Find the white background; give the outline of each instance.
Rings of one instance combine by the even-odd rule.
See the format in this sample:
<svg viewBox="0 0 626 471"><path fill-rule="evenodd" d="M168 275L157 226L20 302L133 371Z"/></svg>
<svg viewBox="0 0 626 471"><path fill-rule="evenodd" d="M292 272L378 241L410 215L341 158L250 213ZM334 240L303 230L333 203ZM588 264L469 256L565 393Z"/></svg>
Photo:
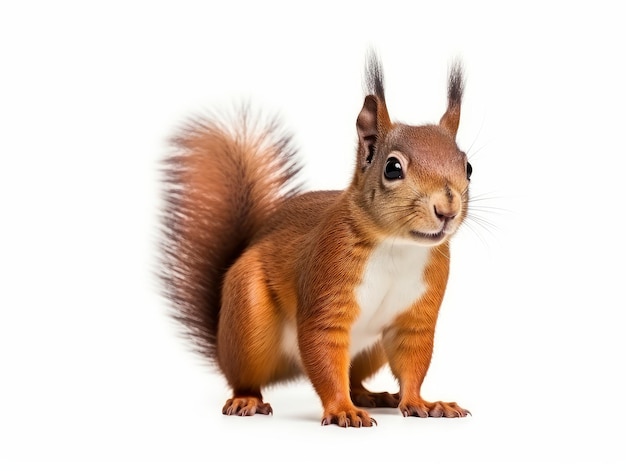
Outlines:
<svg viewBox="0 0 626 471"><path fill-rule="evenodd" d="M9 469L118 469L163 468L234 469L251 461L298 469L306 463L337 469L349 465L375 469L397 462L419 469L488 467L506 469L560 468L577 463L588 469L613 469L624 463L624 331L624 162L625 94L623 13L616 2L402 2L388 0L375 2L189 2L3 2L0 7L0 461ZM373 410L379 427L361 430L320 427L321 404L305 381L273 387L264 395L274 408L274 417L223 417L220 410L229 393L224 381L190 352L167 315L155 277L159 198L158 163L167 154L167 141L186 117L210 108L227 109L231 102L249 99L256 107L280 114L300 145L308 188L344 188L352 172L356 117L362 104L361 77L365 52L370 45L377 47L386 69L388 105L392 118L416 124L437 121L445 109L446 67L457 56L466 63L467 85L458 140L473 164L474 214L487 220L470 222L454 239L451 281L438 326L435 353L424 391L428 399L456 400L474 414L463 420L401 418L396 410ZM372 381L374 387L394 389L396 385L385 370Z"/></svg>

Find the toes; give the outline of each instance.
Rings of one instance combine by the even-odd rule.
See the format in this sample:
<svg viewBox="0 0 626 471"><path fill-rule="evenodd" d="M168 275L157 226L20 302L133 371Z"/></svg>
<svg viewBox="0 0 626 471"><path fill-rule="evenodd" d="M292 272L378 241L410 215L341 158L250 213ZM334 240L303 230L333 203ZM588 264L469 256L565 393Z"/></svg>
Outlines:
<svg viewBox="0 0 626 471"><path fill-rule="evenodd" d="M334 414L329 414L323 417L322 422L321 422L323 426L334 424L340 427L346 428L349 426L350 422L345 412L341 412Z"/></svg>
<svg viewBox="0 0 626 471"><path fill-rule="evenodd" d="M400 409L404 417L414 417L427 418L429 414L429 410L423 405L408 405L406 406L401 406Z"/></svg>
<svg viewBox="0 0 626 471"><path fill-rule="evenodd" d="M334 413L327 413L322 419L321 424L324 426L334 424L344 428L352 427L357 428L366 427L370 427L377 424L375 420L371 418L367 412L356 409L357 410L351 410Z"/></svg>
<svg viewBox="0 0 626 471"><path fill-rule="evenodd" d="M223 415L233 415L235 414L237 410L237 406L233 403L236 402L232 399L228 399L222 410Z"/></svg>
<svg viewBox="0 0 626 471"><path fill-rule="evenodd" d="M431 417L439 418L444 416L444 413L448 414L448 411L444 411L444 406L440 403L435 403L433 407L428 411L428 415Z"/></svg>
<svg viewBox="0 0 626 471"><path fill-rule="evenodd" d="M269 403L262 403L257 406L257 413L259 413L265 415L273 415L273 410Z"/></svg>
<svg viewBox="0 0 626 471"><path fill-rule="evenodd" d="M471 415L468 410L464 409L454 402L449 403L440 403L444 409L444 414L446 418L453 418L466 417L467 415Z"/></svg>
<svg viewBox="0 0 626 471"><path fill-rule="evenodd" d="M246 408L248 400L236 398L238 399L229 399L223 407L222 412L225 415L242 415L242 410L243 412Z"/></svg>
<svg viewBox="0 0 626 471"><path fill-rule="evenodd" d="M263 403L260 399L252 397L254 398L232 398L227 401L222 410L223 415L251 416L257 414L257 413L267 415L274 413L269 403Z"/></svg>
<svg viewBox="0 0 626 471"><path fill-rule="evenodd" d="M471 415L468 411L462 408L455 403L447 403L439 401L434 403L424 402L418 404L404 405L399 408L405 417L413 416L423 418L429 417L438 418L444 417L449 418L453 418L466 417L467 415Z"/></svg>

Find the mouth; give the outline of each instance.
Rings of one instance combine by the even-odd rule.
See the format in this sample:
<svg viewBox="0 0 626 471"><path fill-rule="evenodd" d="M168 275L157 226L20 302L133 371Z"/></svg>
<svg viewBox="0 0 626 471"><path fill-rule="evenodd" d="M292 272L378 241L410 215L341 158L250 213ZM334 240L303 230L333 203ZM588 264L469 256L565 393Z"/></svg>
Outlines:
<svg viewBox="0 0 626 471"><path fill-rule="evenodd" d="M441 242L447 235L446 231L443 229L436 233L426 233L418 231L412 230L411 229L410 233L412 237L429 243L434 244Z"/></svg>

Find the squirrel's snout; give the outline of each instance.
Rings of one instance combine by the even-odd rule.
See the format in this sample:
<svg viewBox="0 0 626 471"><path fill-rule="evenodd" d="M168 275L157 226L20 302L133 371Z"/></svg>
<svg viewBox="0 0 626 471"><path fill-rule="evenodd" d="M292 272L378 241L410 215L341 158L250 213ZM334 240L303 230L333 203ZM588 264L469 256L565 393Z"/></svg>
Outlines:
<svg viewBox="0 0 626 471"><path fill-rule="evenodd" d="M447 222L455 218L458 214L458 210L451 208L443 208L439 207L435 204L433 208L435 214L437 218L443 222Z"/></svg>
<svg viewBox="0 0 626 471"><path fill-rule="evenodd" d="M443 192L434 194L431 197L432 210L435 217L443 223L448 223L457 217L461 210L461 197L448 188Z"/></svg>

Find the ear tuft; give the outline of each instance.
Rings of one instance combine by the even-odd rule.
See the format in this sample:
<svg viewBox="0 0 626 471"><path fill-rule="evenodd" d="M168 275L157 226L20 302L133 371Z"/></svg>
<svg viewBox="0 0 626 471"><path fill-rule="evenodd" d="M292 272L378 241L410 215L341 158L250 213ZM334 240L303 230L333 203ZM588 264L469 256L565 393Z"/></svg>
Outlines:
<svg viewBox="0 0 626 471"><path fill-rule="evenodd" d="M385 102L384 83L384 77L382 65L375 51L370 50L366 58L366 62L364 80L364 86L366 90L366 95L363 107L357 119L357 129L359 141L358 150L359 168L366 168L372 161L377 143L391 127L391 123Z"/></svg>
<svg viewBox="0 0 626 471"><path fill-rule="evenodd" d="M448 106L456 106L460 107L464 89L464 77L462 65L459 61L455 61L450 68L448 84Z"/></svg>
<svg viewBox="0 0 626 471"><path fill-rule="evenodd" d="M372 49L367 53L364 82L365 93L368 95L373 95L379 98L383 103L385 102L384 83L384 75L382 65L376 52Z"/></svg>
<svg viewBox="0 0 626 471"><path fill-rule="evenodd" d="M459 126L461 106L464 88L464 82L463 69L460 61L455 61L450 68L448 82L448 106L446 111L440 121L440 125L448 131L451 135L455 137Z"/></svg>

